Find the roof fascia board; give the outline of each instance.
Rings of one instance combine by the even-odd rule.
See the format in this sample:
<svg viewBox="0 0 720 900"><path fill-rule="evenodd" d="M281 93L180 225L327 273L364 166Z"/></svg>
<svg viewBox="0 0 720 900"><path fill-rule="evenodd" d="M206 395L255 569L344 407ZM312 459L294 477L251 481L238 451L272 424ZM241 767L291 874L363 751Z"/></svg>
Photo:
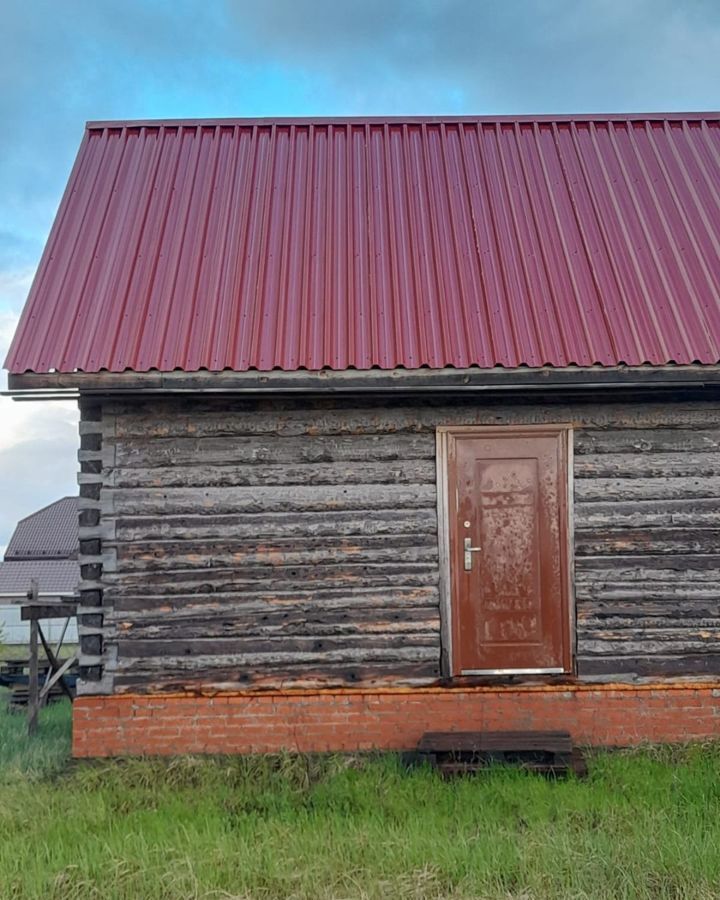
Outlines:
<svg viewBox="0 0 720 900"><path fill-rule="evenodd" d="M35 373L9 374L7 394L17 399L49 399L95 393L125 393L130 394L228 392L253 393L360 393L384 391L404 391L421 393L443 391L503 391L533 388L563 390L600 388L697 387L720 385L720 366L691 366L540 369L454 369L306 371L187 372L61 373Z"/></svg>

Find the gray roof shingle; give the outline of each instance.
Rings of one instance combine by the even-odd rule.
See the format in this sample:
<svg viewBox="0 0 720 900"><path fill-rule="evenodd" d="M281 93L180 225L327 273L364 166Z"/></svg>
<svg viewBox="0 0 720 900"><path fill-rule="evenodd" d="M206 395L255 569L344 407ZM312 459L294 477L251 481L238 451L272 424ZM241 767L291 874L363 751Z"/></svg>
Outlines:
<svg viewBox="0 0 720 900"><path fill-rule="evenodd" d="M29 590L31 577L37 579L40 595L51 596L73 593L77 587L80 577L79 564L74 560L7 560L0 564L0 598L24 594Z"/></svg>
<svg viewBox="0 0 720 900"><path fill-rule="evenodd" d="M76 557L78 552L78 497L65 497L26 517L18 523L6 550L5 560L64 560Z"/></svg>

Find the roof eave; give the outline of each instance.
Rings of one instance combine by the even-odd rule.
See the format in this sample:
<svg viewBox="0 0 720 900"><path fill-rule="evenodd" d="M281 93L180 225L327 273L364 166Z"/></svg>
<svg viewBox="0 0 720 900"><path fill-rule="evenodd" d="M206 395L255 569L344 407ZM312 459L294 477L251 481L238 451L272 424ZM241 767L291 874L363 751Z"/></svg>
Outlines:
<svg viewBox="0 0 720 900"><path fill-rule="evenodd" d="M392 392L420 393L542 389L567 390L602 388L698 388L720 385L720 365L697 365L540 368L507 368L428 369L285 371L160 372L36 373L9 374L7 395L20 399L63 399L85 394L217 393L221 392L263 394L286 393L322 394Z"/></svg>

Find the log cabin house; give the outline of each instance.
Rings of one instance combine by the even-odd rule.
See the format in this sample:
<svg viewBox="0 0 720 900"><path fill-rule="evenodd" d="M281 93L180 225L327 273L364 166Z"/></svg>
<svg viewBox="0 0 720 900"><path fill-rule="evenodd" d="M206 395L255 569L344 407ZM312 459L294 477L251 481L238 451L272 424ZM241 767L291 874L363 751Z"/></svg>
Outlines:
<svg viewBox="0 0 720 900"><path fill-rule="evenodd" d="M81 683L74 713L74 753L79 756L151 753L412 748L427 729L563 728L584 744L612 745L720 737L720 113L511 118L139 121L89 123L6 363L17 396L80 398Z"/></svg>

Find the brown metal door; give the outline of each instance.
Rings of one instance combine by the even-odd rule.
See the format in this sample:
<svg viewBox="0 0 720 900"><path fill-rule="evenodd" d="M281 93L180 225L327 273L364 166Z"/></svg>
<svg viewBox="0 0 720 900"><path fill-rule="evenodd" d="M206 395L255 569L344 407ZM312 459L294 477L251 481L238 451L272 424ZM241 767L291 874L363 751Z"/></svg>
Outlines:
<svg viewBox="0 0 720 900"><path fill-rule="evenodd" d="M449 545L452 591L453 674L567 672L571 666L568 561L567 459L568 429L500 429L448 432L448 487Z"/></svg>

